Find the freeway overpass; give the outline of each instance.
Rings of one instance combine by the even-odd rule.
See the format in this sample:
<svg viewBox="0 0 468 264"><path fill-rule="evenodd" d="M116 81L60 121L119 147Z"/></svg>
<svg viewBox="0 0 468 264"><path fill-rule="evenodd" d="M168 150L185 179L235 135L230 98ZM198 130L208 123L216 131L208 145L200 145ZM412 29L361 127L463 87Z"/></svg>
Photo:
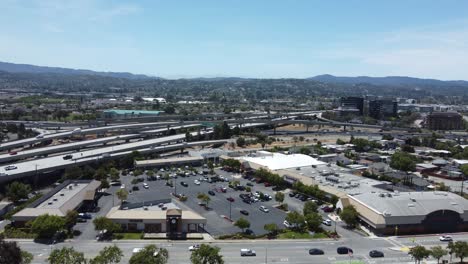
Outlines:
<svg viewBox="0 0 468 264"><path fill-rule="evenodd" d="M141 137L143 135L135 134L127 134L129 135L124 135L108 137L70 143L44 147L38 148L22 151L18 151L16 155L4 154L0 154L0 163L9 162L32 157L36 156L49 155L47 154L57 153L74 150L78 150L82 148L92 146L96 146L110 142L117 141L125 141L127 140Z"/></svg>
<svg viewBox="0 0 468 264"><path fill-rule="evenodd" d="M100 134L105 133L110 131L123 130L130 130L150 128L165 126L160 130L167 130L168 126L171 129L179 129L187 127L183 125L177 125L180 123L174 122L167 122L165 123L155 122L152 123L145 123L125 124L99 127L84 129L63 132L50 134L46 134L41 137L37 137L18 140L2 143L0 146L0 150L8 150L28 145L32 145L41 142L49 140L64 138L72 136L80 136L90 134Z"/></svg>
<svg viewBox="0 0 468 264"><path fill-rule="evenodd" d="M11 170L5 170L6 166L0 168L0 183L38 174L77 166L81 166L86 164L98 162L102 160L113 159L119 158L129 154L135 149L144 154L162 152L203 145L222 144L227 142L227 140L219 140L177 143L184 140L185 135L175 135L162 138L140 141L111 147L107 147L79 152L73 153L73 158L65 161L62 156L55 156L12 164L18 168ZM170 145L171 142L175 144ZM169 144L167 145L160 145L162 144Z"/></svg>

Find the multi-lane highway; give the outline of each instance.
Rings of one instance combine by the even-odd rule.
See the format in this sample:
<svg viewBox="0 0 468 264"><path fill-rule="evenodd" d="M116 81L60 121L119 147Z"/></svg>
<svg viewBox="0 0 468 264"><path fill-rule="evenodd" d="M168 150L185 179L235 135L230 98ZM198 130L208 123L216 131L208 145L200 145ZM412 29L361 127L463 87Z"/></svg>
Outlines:
<svg viewBox="0 0 468 264"><path fill-rule="evenodd" d="M262 240L224 241L205 241L221 248L221 253L224 257L225 263L293 263L297 264L322 263L349 263L349 261L362 261L359 263L415 263L407 253L408 248L415 245L422 245L428 248L437 245L446 245L446 242L440 242L437 236L424 236L426 237L404 238L391 237L387 238L379 238L361 237L363 238L333 240L329 239L304 241L284 240ZM180 264L190 263L190 257L189 246L201 242L191 241L143 241L139 240L133 241L116 241L112 243L81 240L73 240L51 246L27 241L19 242L21 248L33 254L35 258L33 263L45 263L51 249L67 246L73 246L76 250L84 252L87 257L94 257L103 247L115 244L123 250L124 256L122 263L127 263L132 254L132 250L152 243L169 250L169 263ZM336 248L340 246L346 246L352 248L354 252L353 256L347 255L337 255ZM248 248L256 251L257 257L240 257L240 248ZM369 250L380 250L385 254L385 258L369 258ZM326 255L318 256L310 256L307 251L312 248L318 248L324 251ZM454 240L467 240L467 235L454 235ZM432 258L425 263L437 263ZM447 255L444 259L450 259Z"/></svg>

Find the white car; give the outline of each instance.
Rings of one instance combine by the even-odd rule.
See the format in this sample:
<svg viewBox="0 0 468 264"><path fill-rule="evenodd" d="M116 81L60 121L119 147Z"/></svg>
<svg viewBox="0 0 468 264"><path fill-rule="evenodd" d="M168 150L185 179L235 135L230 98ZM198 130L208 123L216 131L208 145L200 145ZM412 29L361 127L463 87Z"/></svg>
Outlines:
<svg viewBox="0 0 468 264"><path fill-rule="evenodd" d="M122 189L125 189L125 184L123 184L119 187Z"/></svg>
<svg viewBox="0 0 468 264"><path fill-rule="evenodd" d="M331 220L330 219L326 219L322 221L322 225L323 224L327 226L331 226L332 224Z"/></svg>
<svg viewBox="0 0 468 264"><path fill-rule="evenodd" d="M291 226L291 224L287 221L285 220L283 223L283 224L286 228L290 228Z"/></svg>
<svg viewBox="0 0 468 264"><path fill-rule="evenodd" d="M243 256L256 256L256 254L255 250L247 249L241 249L240 251L240 255Z"/></svg>
<svg viewBox="0 0 468 264"><path fill-rule="evenodd" d="M200 248L200 245L198 244L194 244L196 245L193 245L188 248L190 252L191 251L194 251Z"/></svg>
<svg viewBox="0 0 468 264"><path fill-rule="evenodd" d="M448 242L453 241L452 237L449 235L444 235L440 236L439 240L441 241Z"/></svg>
<svg viewBox="0 0 468 264"><path fill-rule="evenodd" d="M200 185L200 181L196 180L194 180L194 184L196 185Z"/></svg>
<svg viewBox="0 0 468 264"><path fill-rule="evenodd" d="M269 209L264 206L260 206L259 210L260 208L260 212L261 211L265 213L268 213L269 211Z"/></svg>
<svg viewBox="0 0 468 264"><path fill-rule="evenodd" d="M149 189L149 185L147 183L143 183L143 187L146 189Z"/></svg>
<svg viewBox="0 0 468 264"><path fill-rule="evenodd" d="M13 165L8 165L10 166L6 166L4 169L7 171L17 169L17 167Z"/></svg>

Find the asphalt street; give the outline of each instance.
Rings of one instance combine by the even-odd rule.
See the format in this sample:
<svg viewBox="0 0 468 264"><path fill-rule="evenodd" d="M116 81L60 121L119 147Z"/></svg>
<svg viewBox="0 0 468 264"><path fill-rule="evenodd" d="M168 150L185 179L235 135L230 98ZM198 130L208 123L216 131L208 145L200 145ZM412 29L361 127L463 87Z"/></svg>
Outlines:
<svg viewBox="0 0 468 264"><path fill-rule="evenodd" d="M350 239L346 238L337 241L328 239L305 241L284 240L278 241L273 240L269 241L264 240L218 241L210 243L221 248L221 253L224 257L225 263L319 263L346 263L350 260L360 260L364 263L414 263L405 251L410 246L419 244L428 247L447 244L438 240L438 236L426 236L422 237L410 237L400 238L396 237L382 238L371 238L367 237ZM35 257L33 263L45 263L51 250L65 246L72 246L77 250L85 253L86 257L92 257L98 254L99 250L113 243L79 240L65 242L52 246L26 241L19 242L22 249L31 252ZM115 241L114 243L124 251L124 260L120 263L127 263L134 248L143 247L149 244L153 244L168 249L170 257L169 262L176 264L189 263L190 253L187 248L197 242L179 241L175 242L167 241ZM347 246L353 249L354 253L352 256L337 254L335 249L340 246ZM254 249L258 255L254 257L240 257L240 248ZM369 251L376 249L385 253L385 258L374 259L369 257ZM325 255L319 256L312 256L307 253L310 248L318 248L324 250ZM468 240L468 235L454 235L454 240ZM433 259L429 263L435 263Z"/></svg>

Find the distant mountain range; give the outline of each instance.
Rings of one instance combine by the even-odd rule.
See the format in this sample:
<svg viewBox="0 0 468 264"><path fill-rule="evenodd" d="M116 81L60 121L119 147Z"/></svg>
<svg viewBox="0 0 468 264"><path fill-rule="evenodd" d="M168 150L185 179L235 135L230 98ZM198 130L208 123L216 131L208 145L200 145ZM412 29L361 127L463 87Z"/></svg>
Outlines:
<svg viewBox="0 0 468 264"><path fill-rule="evenodd" d="M419 86L424 87L468 87L468 81L459 80L455 81L445 81L433 79L425 79L402 76L374 77L363 76L351 77L342 77L325 74L305 79L324 83L359 84L368 84L380 86L388 86L401 87L410 86L414 88ZM140 74L134 74L126 72L103 72L81 69L75 69L55 67L40 66L25 64L19 64L4 62L0 62L0 71L12 73L52 74L75 75L85 75L109 77L128 79L161 79L161 78ZM202 77L198 78L184 78L185 80L206 81L238 81L255 80L255 78L225 77L219 77L207 78Z"/></svg>
<svg viewBox="0 0 468 264"><path fill-rule="evenodd" d="M38 66L26 64L19 64L4 62L0 62L0 71L15 73L49 73L71 75L92 75L110 77L130 79L157 78L141 74L134 74L126 72L101 72L89 70L79 69L73 69L56 67Z"/></svg>
<svg viewBox="0 0 468 264"><path fill-rule="evenodd" d="M308 79L326 83L336 83L355 84L359 84L364 83L376 85L395 86L468 86L468 81L459 80L455 81L443 81L435 79L425 79L402 76L375 77L362 76L352 77L340 77L327 74L323 75L319 75Z"/></svg>

